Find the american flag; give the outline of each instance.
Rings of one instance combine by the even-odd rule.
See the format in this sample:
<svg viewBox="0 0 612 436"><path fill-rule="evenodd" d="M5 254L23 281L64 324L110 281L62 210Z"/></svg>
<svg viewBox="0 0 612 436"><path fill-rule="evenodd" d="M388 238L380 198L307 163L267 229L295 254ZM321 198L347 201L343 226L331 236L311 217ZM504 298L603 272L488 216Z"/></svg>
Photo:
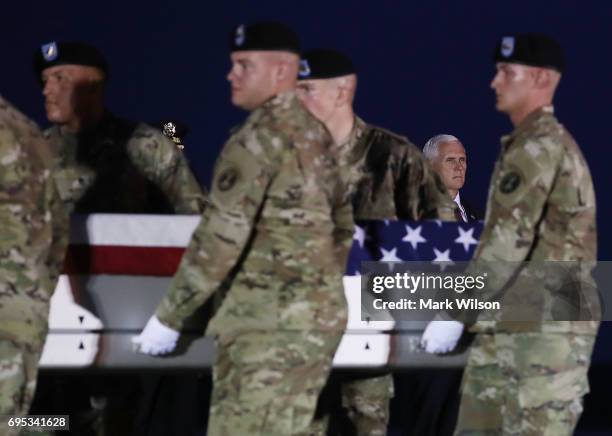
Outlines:
<svg viewBox="0 0 612 436"><path fill-rule="evenodd" d="M411 221L393 221L387 220L377 221L360 221L356 223L353 243L347 265L347 275L359 275L362 261L383 261L387 262L402 261L433 261L438 262L461 261L469 261L472 257L477 246L483 227L482 221L469 223L451 222L444 222L437 220L415 222Z"/></svg>

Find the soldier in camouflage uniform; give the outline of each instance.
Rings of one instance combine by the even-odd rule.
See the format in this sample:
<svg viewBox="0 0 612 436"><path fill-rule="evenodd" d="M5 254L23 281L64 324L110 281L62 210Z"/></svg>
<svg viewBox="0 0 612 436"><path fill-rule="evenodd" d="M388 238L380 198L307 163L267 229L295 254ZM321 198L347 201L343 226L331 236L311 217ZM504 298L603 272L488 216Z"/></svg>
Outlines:
<svg viewBox="0 0 612 436"><path fill-rule="evenodd" d="M168 293L143 331L134 341L141 352L160 355L173 349L183 320L224 284L229 284L229 290L221 307L210 323L206 332L217 336L217 355L213 369L213 388L208 435L282 435L309 434L318 396L330 372L332 359L346 325L347 309L341 281L353 233L352 208L331 153L331 138L325 128L302 105L294 92L299 60L299 42L294 32L278 22L238 26L231 36L232 68L227 78L232 84L232 103L251 112L244 124L234 132L223 148L215 167L210 202L184 256Z"/></svg>
<svg viewBox="0 0 612 436"><path fill-rule="evenodd" d="M353 113L353 102L357 79L354 66L346 55L331 49L319 49L305 53L302 57L298 88L300 97L310 111L325 124L334 139L339 159L346 169L345 176L353 188L352 202L355 220L386 219L417 220L431 218L454 220L453 206L443 186L420 151L405 138L381 128L366 123ZM393 395L393 379L389 373L381 376L363 377L342 381L342 402L357 435L386 435L389 414L389 402Z"/></svg>
<svg viewBox="0 0 612 436"><path fill-rule="evenodd" d="M63 233L67 231L65 213L54 184L51 171L51 155L47 144L37 126L0 96L0 218L2 235L0 243L0 416L3 420L6 415L20 416L27 413L35 391L38 363L46 337L50 298L63 261L65 248ZM5 421L0 421L0 435L12 434Z"/></svg>
<svg viewBox="0 0 612 436"><path fill-rule="evenodd" d="M106 61L94 47L79 43L53 42L43 45L35 55L35 69L43 84L47 117L55 125L45 132L56 157L58 187L63 200L70 212L83 213L99 212L114 213L199 213L203 210L204 196L183 155L172 142L156 129L145 124L120 119L105 110L103 94L107 72Z"/></svg>
<svg viewBox="0 0 612 436"><path fill-rule="evenodd" d="M94 47L80 43L68 42L50 42L37 50L34 57L34 70L42 82L47 119L55 125L43 132L50 143L54 161L56 183L67 213L164 213L200 214L204 209L205 195L191 171L185 156L170 139L159 130L146 124L120 119L104 108L104 89L108 74L107 64L101 53ZM106 409L137 415L131 408L144 407L140 393L142 380L129 376L120 376L97 378L89 376L85 379L63 378L60 374L49 381L41 380L41 409L48 410L53 404L44 404L46 390L49 403L69 403L73 417L73 428L78 432L101 426L104 407L92 407L88 403L107 404ZM156 392L160 387L145 381L144 387ZM77 426L82 420L84 429ZM125 405L127 397L133 398Z"/></svg>
<svg viewBox="0 0 612 436"><path fill-rule="evenodd" d="M475 258L484 261L576 261L592 265L596 259L595 195L588 166L577 144L553 114L552 99L564 67L562 51L556 42L542 35L524 34L501 38L495 53L497 73L491 85L497 96L497 109L508 114L516 130L502 138L502 149L492 177L485 226ZM571 320L534 322L478 321L470 327L477 335L465 369L459 418L456 435L571 435L582 410L582 397L589 391L587 373L598 325L597 315L586 321ZM442 344L453 332L458 321L433 322L424 335L434 344ZM508 282L506 295L521 291L528 273L526 268ZM437 345L429 351L443 351L450 347ZM502 275L501 280L510 280L509 276Z"/></svg>

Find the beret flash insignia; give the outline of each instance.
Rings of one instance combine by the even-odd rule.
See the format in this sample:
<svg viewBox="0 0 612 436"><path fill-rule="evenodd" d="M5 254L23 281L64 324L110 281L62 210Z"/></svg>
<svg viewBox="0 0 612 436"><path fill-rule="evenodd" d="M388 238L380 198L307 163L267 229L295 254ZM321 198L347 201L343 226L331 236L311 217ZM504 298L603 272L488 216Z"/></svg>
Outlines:
<svg viewBox="0 0 612 436"><path fill-rule="evenodd" d="M41 46L41 50L43 57L45 61L50 62L54 60L58 57L58 50L56 42L51 42Z"/></svg>
<svg viewBox="0 0 612 436"><path fill-rule="evenodd" d="M511 37L503 37L502 40L500 48L501 55L505 57L509 57L513 54L515 45L515 38L510 36Z"/></svg>
<svg viewBox="0 0 612 436"><path fill-rule="evenodd" d="M235 34L235 43L237 46L241 46L244 44L245 40L245 25L241 25L237 27Z"/></svg>

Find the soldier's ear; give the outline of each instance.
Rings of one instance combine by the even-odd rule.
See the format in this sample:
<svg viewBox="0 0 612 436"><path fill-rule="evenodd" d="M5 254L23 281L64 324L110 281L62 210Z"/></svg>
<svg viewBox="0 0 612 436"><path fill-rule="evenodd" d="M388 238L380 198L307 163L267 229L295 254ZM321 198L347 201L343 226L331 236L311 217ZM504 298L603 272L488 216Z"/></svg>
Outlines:
<svg viewBox="0 0 612 436"><path fill-rule="evenodd" d="M544 89L548 88L552 86L554 80L553 75L553 71L549 69L545 68L537 68L533 70L534 78L534 84L537 89Z"/></svg>

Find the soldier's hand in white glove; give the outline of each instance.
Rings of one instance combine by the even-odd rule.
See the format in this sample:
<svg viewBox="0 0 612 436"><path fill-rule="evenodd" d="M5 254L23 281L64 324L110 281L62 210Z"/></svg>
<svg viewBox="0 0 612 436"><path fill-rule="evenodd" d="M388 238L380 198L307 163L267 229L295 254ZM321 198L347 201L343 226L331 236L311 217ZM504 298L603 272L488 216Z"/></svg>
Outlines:
<svg viewBox="0 0 612 436"><path fill-rule="evenodd" d="M167 354L173 351L176 346L180 333L162 324L154 314L149 320L140 335L131 338L134 351L151 355L160 355Z"/></svg>
<svg viewBox="0 0 612 436"><path fill-rule="evenodd" d="M463 323L453 320L449 321L433 320L427 326L421 338L421 345L428 353L437 354L450 352L455 348L462 334L464 327Z"/></svg>

